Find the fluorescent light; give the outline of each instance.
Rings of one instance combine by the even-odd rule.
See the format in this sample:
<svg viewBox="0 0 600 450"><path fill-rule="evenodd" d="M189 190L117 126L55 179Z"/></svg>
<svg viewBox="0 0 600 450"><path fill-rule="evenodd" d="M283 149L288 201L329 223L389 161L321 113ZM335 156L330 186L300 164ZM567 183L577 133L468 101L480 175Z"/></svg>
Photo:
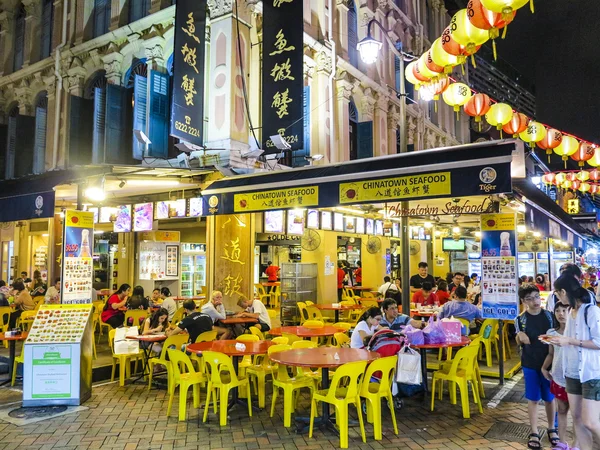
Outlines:
<svg viewBox="0 0 600 450"><path fill-rule="evenodd" d="M131 180L127 180L127 185L132 186L178 186L181 182L178 180L168 180L154 179L150 180L138 179L133 179Z"/></svg>
<svg viewBox="0 0 600 450"><path fill-rule="evenodd" d="M531 177L531 179L532 183L536 185L540 185L542 180L541 177L537 176L533 176L535 177Z"/></svg>
<svg viewBox="0 0 600 450"><path fill-rule="evenodd" d="M527 230L525 225L517 225L517 232L520 233L526 233Z"/></svg>
<svg viewBox="0 0 600 450"><path fill-rule="evenodd" d="M101 187L94 186L86 189L85 194L86 197L91 200L95 202L99 202L105 200L106 196L103 188Z"/></svg>
<svg viewBox="0 0 600 450"><path fill-rule="evenodd" d="M94 233L96 235L102 234L105 232L101 230L95 230Z"/></svg>
<svg viewBox="0 0 600 450"><path fill-rule="evenodd" d="M337 207L336 209L337 211L341 211L353 214L357 214L364 215L365 213L364 211L360 210L350 209L352 208Z"/></svg>
<svg viewBox="0 0 600 450"><path fill-rule="evenodd" d="M435 230L434 235L434 236L439 237L440 237L442 233L441 232L440 230Z"/></svg>
<svg viewBox="0 0 600 450"><path fill-rule="evenodd" d="M44 233L43 235L42 233L42 237L49 237L49 234L48 233Z"/></svg>
<svg viewBox="0 0 600 450"><path fill-rule="evenodd" d="M460 233L461 232L461 228L457 226L456 226L452 228L452 232L456 234Z"/></svg>

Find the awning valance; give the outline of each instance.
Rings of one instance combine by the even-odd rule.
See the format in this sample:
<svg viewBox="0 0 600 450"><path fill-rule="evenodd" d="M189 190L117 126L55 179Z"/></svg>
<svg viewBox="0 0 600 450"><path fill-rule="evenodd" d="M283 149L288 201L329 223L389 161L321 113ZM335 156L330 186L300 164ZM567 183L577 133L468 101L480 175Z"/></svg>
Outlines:
<svg viewBox="0 0 600 450"><path fill-rule="evenodd" d="M496 141L435 149L364 159L332 165L311 167L245 176L230 177L214 182L203 193L206 211L210 214L226 214L252 212L274 209L281 209L313 207L330 207L348 204L375 203L431 198L456 197L482 194L486 195L512 192L511 183L511 169L512 153L516 146L514 141Z"/></svg>

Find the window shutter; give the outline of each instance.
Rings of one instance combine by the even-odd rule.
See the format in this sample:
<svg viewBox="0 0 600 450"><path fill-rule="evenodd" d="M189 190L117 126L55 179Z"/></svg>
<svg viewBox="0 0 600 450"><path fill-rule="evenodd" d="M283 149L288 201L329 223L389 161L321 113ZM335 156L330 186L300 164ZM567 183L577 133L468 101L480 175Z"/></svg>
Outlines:
<svg viewBox="0 0 600 450"><path fill-rule="evenodd" d="M293 167L300 167L310 164L304 157L310 155L310 114L311 110L310 105L310 86L304 86L303 93L303 149L293 152Z"/></svg>
<svg viewBox="0 0 600 450"><path fill-rule="evenodd" d="M99 164L104 162L105 127L106 127L105 119L106 115L106 89L97 87L94 89L93 110L92 153L92 163Z"/></svg>
<svg viewBox="0 0 600 450"><path fill-rule="evenodd" d="M36 107L35 126L35 138L33 164L33 173L39 174L44 172L45 164L46 142L47 112L46 108L40 107Z"/></svg>
<svg viewBox="0 0 600 450"><path fill-rule="evenodd" d="M116 85L108 84L106 90L106 99L105 154L104 162L110 164L128 164L132 162L131 153L124 149L131 149L132 121L131 93L129 89Z"/></svg>
<svg viewBox="0 0 600 450"><path fill-rule="evenodd" d="M135 74L134 81L134 95L133 118L133 130L139 130L148 136L147 125L147 78ZM137 160L142 160L144 156L145 145L133 136L132 138L133 148L133 158Z"/></svg>
<svg viewBox="0 0 600 450"><path fill-rule="evenodd" d="M16 137L17 135L17 120L16 116L9 116L8 121L7 142L6 146L7 148L5 165L6 163L6 169L5 173L6 179L10 179L14 178L15 168Z"/></svg>
<svg viewBox="0 0 600 450"><path fill-rule="evenodd" d="M92 150L94 143L92 136L92 131L94 127L94 100L71 95L70 97L69 122L69 137L68 160L69 166L78 166L88 164L92 162L97 163L102 161L92 161Z"/></svg>
<svg viewBox="0 0 600 450"><path fill-rule="evenodd" d="M21 69L23 64L24 51L25 29L25 13L20 11L17 16L15 21L14 52L14 71Z"/></svg>
<svg viewBox="0 0 600 450"><path fill-rule="evenodd" d="M163 73L151 71L150 111L149 138L151 142L148 155L157 158L167 158L169 145L168 140L169 134L170 118L169 103L170 105L169 80L169 76Z"/></svg>
<svg viewBox="0 0 600 450"><path fill-rule="evenodd" d="M97 37L101 35L106 34L109 30L110 23L111 17L111 0L94 0L94 37Z"/></svg>
<svg viewBox="0 0 600 450"><path fill-rule="evenodd" d="M35 135L30 131L35 129L35 117L18 115L16 119L16 130L17 136L15 148L15 177L20 177L32 174L33 172L34 147Z"/></svg>
<svg viewBox="0 0 600 450"><path fill-rule="evenodd" d="M353 0L351 0L352 4L350 6L348 10L347 16L348 28L348 53L351 64L355 67L357 67L358 61L358 53L357 49L358 37L358 32L357 15Z"/></svg>
<svg viewBox="0 0 600 450"><path fill-rule="evenodd" d="M150 0L136 0L130 2L129 13L129 19L130 23L138 20L144 17L148 14L150 6Z"/></svg>
<svg viewBox="0 0 600 450"><path fill-rule="evenodd" d="M8 126L0 124L0 179L4 178L6 173L6 164L7 146Z"/></svg>
<svg viewBox="0 0 600 450"><path fill-rule="evenodd" d="M49 57L51 53L52 47L52 35L53 13L53 0L44 0L43 3L42 15L41 32L41 59Z"/></svg>
<svg viewBox="0 0 600 450"><path fill-rule="evenodd" d="M367 122L362 122L358 123L357 131L358 137L358 144L357 159L368 158L373 157L373 124L372 120Z"/></svg>

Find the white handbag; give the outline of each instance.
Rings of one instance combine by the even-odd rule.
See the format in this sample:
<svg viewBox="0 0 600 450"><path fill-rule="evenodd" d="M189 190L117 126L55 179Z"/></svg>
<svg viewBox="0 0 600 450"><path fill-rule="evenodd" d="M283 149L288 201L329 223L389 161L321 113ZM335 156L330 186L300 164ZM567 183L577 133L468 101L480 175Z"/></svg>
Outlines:
<svg viewBox="0 0 600 450"><path fill-rule="evenodd" d="M396 382L411 385L422 385L421 356L419 352L413 349L408 345L404 345L398 353L398 358L396 374Z"/></svg>

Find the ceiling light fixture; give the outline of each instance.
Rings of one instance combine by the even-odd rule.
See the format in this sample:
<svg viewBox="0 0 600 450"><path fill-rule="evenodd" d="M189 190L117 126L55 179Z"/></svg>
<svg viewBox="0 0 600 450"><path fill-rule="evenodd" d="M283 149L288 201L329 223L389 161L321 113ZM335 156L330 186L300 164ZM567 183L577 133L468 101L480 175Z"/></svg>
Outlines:
<svg viewBox="0 0 600 450"><path fill-rule="evenodd" d="M106 199L106 195L104 190L105 180L104 176L103 176L93 183L88 185L87 189L85 191L85 196L94 202L100 202Z"/></svg>
<svg viewBox="0 0 600 450"><path fill-rule="evenodd" d="M337 207L336 210L353 214L365 215L365 212L361 210L350 209L352 208Z"/></svg>

